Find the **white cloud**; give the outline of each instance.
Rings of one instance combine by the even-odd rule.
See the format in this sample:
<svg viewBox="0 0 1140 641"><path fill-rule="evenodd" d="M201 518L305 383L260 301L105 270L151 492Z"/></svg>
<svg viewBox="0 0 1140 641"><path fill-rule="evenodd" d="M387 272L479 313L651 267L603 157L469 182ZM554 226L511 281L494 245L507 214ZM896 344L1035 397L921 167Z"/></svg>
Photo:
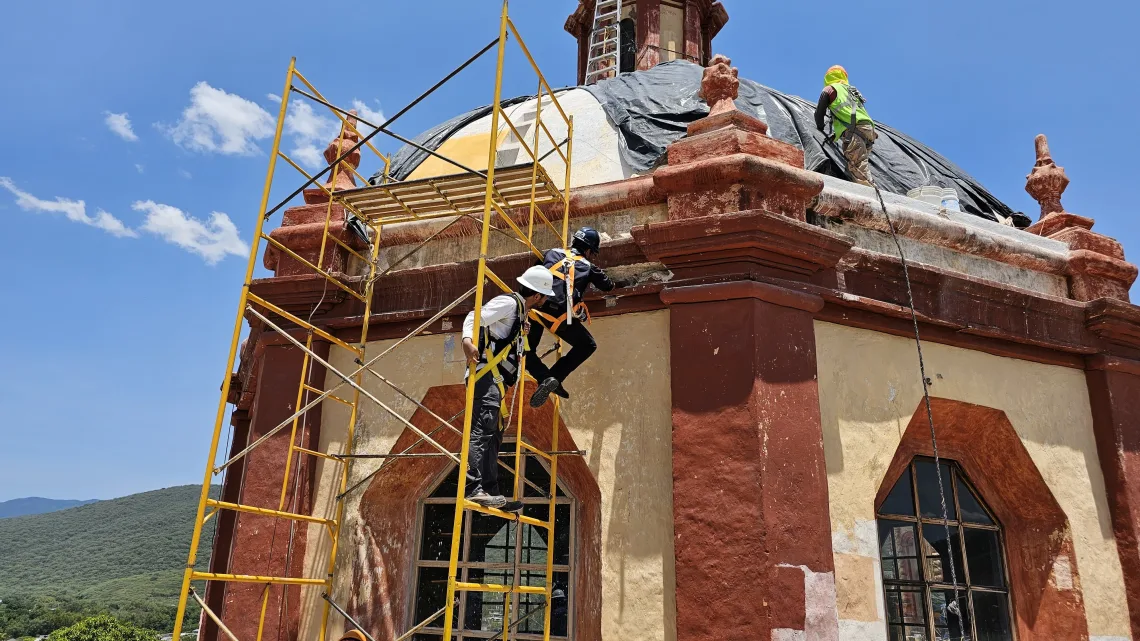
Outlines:
<svg viewBox="0 0 1140 641"><path fill-rule="evenodd" d="M266 94L268 100L275 103L280 103L282 98L278 95L273 93Z"/></svg>
<svg viewBox="0 0 1140 641"><path fill-rule="evenodd" d="M113 113L105 110L105 123L110 130L124 140L133 142L138 140L138 136L134 133L127 113Z"/></svg>
<svg viewBox="0 0 1140 641"><path fill-rule="evenodd" d="M9 177L0 177L0 186L7 190L16 196L16 205L26 211L50 213L61 213L69 220L101 229L117 237L137 237L137 233L125 226L123 222L116 218L111 214L101 209L97 209L94 217L87 214L84 200L78 201L57 197L52 201L42 200L25 191L20 190Z"/></svg>
<svg viewBox="0 0 1140 641"><path fill-rule="evenodd" d="M322 155L323 148L340 134L340 120L316 114L310 103L296 99L290 104L285 123L285 131L292 136L294 146L289 155L302 164L312 168L322 168L328 165Z"/></svg>
<svg viewBox="0 0 1140 641"><path fill-rule="evenodd" d="M178 208L148 200L133 202L132 209L146 214L145 220L141 228L204 258L209 265L215 264L228 255L245 256L249 251L249 246L240 239L237 228L225 213L212 212L209 221L203 222L187 214Z"/></svg>
<svg viewBox="0 0 1140 641"><path fill-rule="evenodd" d="M192 173L184 169L179 169L178 172L181 177L188 180L192 179Z"/></svg>
<svg viewBox="0 0 1140 641"><path fill-rule="evenodd" d="M307 144L291 149L290 156L301 164L313 168L324 168L328 165L323 156L323 150L312 144Z"/></svg>
<svg viewBox="0 0 1140 641"><path fill-rule="evenodd" d="M183 112L181 119L173 127L157 124L159 128L167 132L175 143L191 151L232 155L253 155L259 151L255 141L272 136L274 131L274 118L259 105L242 97L211 86L203 81L196 84L190 91L191 103Z"/></svg>
<svg viewBox="0 0 1140 641"><path fill-rule="evenodd" d="M366 103L355 98L352 102L352 106L363 119L372 123L377 126L381 125L385 121L385 117L381 109L374 110L369 107ZM375 101L377 105L379 108L379 101ZM367 133L367 129L366 131L362 133Z"/></svg>
<svg viewBox="0 0 1140 641"><path fill-rule="evenodd" d="M145 172L145 166L141 164L135 164L135 169L136 167L137 172L141 174Z"/></svg>

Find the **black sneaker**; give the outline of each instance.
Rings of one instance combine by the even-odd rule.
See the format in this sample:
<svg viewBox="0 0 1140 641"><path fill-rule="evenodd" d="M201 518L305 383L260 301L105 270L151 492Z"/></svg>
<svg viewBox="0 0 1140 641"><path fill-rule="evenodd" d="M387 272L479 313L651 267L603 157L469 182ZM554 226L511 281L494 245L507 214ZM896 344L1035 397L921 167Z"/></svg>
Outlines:
<svg viewBox="0 0 1140 641"><path fill-rule="evenodd" d="M524 504L520 501L516 501L508 500L500 509L505 512L517 513L522 511Z"/></svg>
<svg viewBox="0 0 1140 641"><path fill-rule="evenodd" d="M560 382L555 377L549 377L540 383L536 390L530 399L530 405L535 408L540 407L546 402L550 394L560 387Z"/></svg>

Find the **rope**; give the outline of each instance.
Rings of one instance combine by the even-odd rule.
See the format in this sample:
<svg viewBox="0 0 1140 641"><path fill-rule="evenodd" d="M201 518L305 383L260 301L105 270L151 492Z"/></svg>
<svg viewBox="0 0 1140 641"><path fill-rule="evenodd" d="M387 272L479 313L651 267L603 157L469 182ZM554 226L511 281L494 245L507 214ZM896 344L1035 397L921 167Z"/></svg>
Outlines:
<svg viewBox="0 0 1140 641"><path fill-rule="evenodd" d="M926 374L919 328L907 261L898 236L897 231L888 211L880 189L872 182L878 201L886 219L901 262L906 289L908 305L912 322L916 345L925 407L932 445L933 455L940 494L943 523L947 542L947 554L954 594L954 600L947 608L961 620L961 613L958 605L959 595L953 549L953 541L951 540L945 489L941 472L941 464L931 406L928 381Z"/></svg>

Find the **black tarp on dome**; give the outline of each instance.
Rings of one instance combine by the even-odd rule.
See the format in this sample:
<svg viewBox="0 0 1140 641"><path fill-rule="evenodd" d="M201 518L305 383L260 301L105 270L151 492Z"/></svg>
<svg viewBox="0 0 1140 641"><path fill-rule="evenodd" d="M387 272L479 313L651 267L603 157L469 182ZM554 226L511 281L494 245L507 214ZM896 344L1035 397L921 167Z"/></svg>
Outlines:
<svg viewBox="0 0 1140 641"><path fill-rule="evenodd" d="M648 70L625 74L585 87L601 104L609 119L620 130L622 159L637 173L647 173L661 160L668 145L686 134L687 124L707 115L709 108L698 96L704 67L685 61L671 61ZM956 165L924 145L884 124L875 122L879 136L874 145L872 173L877 185L886 191L903 194L916 187L928 185L952 187L957 191L962 210L991 220L1012 215L1012 210ZM824 137L814 128L815 103L764 86L742 77L736 105L739 109L764 121L768 126L768 135L805 150L805 168L849 180L844 158L834 144L824 145ZM418 136L414 141L433 150L463 126L488 114L491 109L488 105L456 117ZM405 145L392 157L391 172L396 179L404 180L428 155ZM527 96L503 101L505 106L525 101Z"/></svg>

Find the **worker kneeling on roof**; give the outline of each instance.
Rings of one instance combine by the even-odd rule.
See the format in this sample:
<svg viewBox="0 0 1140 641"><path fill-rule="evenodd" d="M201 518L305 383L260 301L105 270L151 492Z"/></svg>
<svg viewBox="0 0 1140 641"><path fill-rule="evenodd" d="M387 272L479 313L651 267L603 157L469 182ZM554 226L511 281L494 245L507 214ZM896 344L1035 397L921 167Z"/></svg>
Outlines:
<svg viewBox="0 0 1140 641"><path fill-rule="evenodd" d="M870 173L870 162L872 145L877 137L873 122L865 107L865 100L858 90L849 84L847 73L842 66L836 65L828 69L825 75L825 86L820 95L815 112L816 127L822 133L825 127L825 115L829 110L832 116L833 139L840 143L852 178L855 182L869 186L874 185Z"/></svg>
<svg viewBox="0 0 1140 641"><path fill-rule="evenodd" d="M554 278L549 270L535 265L518 278L519 288L515 293L496 296L482 306L477 346L475 342L474 311L468 314L464 321L462 335L463 348L468 362L467 376L475 375L473 413L470 433L466 493L468 499L482 506L514 511L522 510L521 502L508 502L498 491L498 457L504 428L502 418L503 404L508 401L504 390L517 382L519 375L519 361L525 351L529 312L540 306L555 293L552 287Z"/></svg>
<svg viewBox="0 0 1140 641"><path fill-rule="evenodd" d="M592 285L602 291L611 291L615 286L604 271L592 263L599 255L601 238L597 231L589 227L582 227L574 234L570 252L557 248L545 252L543 265L554 277L554 295L529 314L533 320L528 337L529 349L534 352L547 328L572 348L548 369L536 353L526 360L527 370L540 384L530 399L532 407L540 407L552 393L564 398L570 397L562 385L566 378L596 351L597 345L587 327L588 313L583 297L587 289Z"/></svg>

